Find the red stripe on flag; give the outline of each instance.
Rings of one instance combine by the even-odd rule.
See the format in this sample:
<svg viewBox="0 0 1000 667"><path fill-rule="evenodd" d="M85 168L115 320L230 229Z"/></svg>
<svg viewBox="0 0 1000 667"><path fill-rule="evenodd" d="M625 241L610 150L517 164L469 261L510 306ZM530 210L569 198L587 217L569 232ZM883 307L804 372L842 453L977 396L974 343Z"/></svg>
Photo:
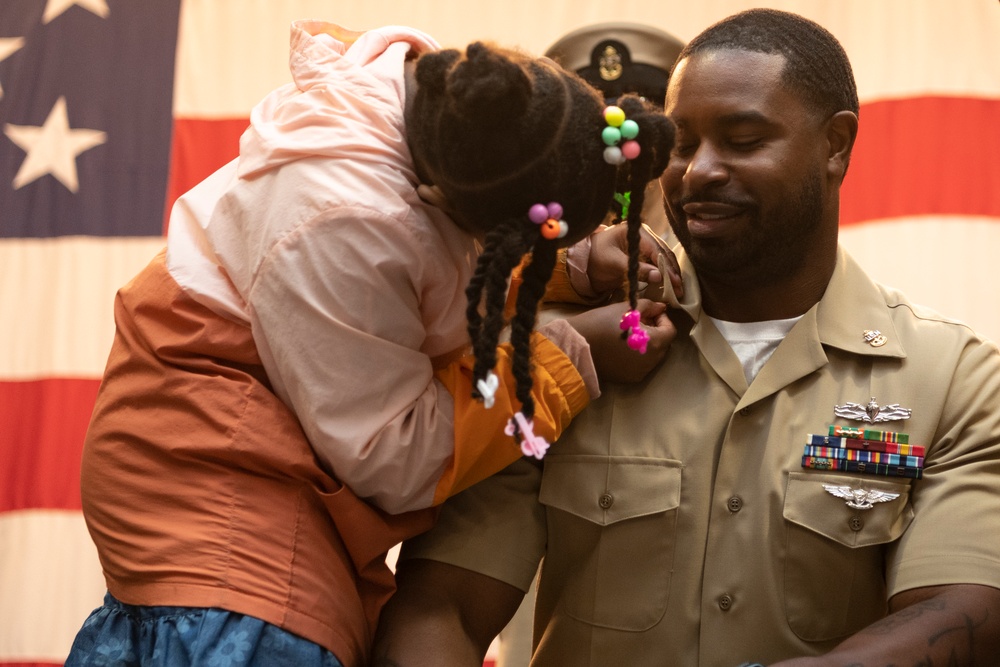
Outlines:
<svg viewBox="0 0 1000 667"><path fill-rule="evenodd" d="M63 663L41 662L7 662L0 660L0 666L5 667L62 667Z"/></svg>
<svg viewBox="0 0 1000 667"><path fill-rule="evenodd" d="M240 137L249 125L249 118L211 119L175 119L173 131L165 221L175 200L212 173L238 155Z"/></svg>
<svg viewBox="0 0 1000 667"><path fill-rule="evenodd" d="M859 134L843 189L840 224L851 224L868 220L920 215L948 214L1000 217L1000 161L996 157L1000 151L1000 100L950 97L922 97L869 103L861 107Z"/></svg>
<svg viewBox="0 0 1000 667"><path fill-rule="evenodd" d="M48 379L28 382L0 382L0 467L0 512L37 508L76 510L81 509L79 476L83 441L93 408L100 381L87 379Z"/></svg>

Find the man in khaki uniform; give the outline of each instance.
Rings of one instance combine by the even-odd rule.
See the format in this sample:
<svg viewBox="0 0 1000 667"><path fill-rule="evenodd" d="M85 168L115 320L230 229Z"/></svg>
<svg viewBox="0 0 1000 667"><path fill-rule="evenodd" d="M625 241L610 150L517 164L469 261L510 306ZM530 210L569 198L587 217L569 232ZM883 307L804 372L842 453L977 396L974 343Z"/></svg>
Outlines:
<svg viewBox="0 0 1000 667"><path fill-rule="evenodd" d="M383 614L377 653L402 665L477 664L492 636L513 610L543 557L536 610L533 665L664 665L726 667L750 662L787 667L838 665L997 665L1000 642L1000 351L965 326L918 307L890 288L876 285L837 244L839 190L857 131L857 93L846 55L830 33L797 15L753 9L720 22L692 41L680 55L668 88L666 112L677 125L677 145L662 182L686 289L670 314L679 331L661 368L635 387L608 386L549 452L541 470L523 461L455 498L434 530L404 549L397 596Z"/></svg>

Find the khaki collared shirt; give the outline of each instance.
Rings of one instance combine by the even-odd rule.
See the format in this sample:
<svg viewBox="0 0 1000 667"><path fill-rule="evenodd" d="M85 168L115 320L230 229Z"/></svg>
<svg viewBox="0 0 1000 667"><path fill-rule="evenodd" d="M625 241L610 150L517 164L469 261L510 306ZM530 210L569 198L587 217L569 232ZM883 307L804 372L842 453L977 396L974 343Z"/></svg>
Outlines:
<svg viewBox="0 0 1000 667"><path fill-rule="evenodd" d="M916 587L963 582L1000 587L1000 351L965 326L913 305L894 290L874 284L843 250L824 298L800 319L749 387L737 356L701 309L698 285L686 256L677 249L685 280L686 299L672 316L680 331L663 365L641 385L608 387L547 453L543 473L524 461L452 500L434 531L407 546L403 557L428 557L476 570L527 590L543 555L535 620L535 665L668 665L718 667L823 653L886 613L889 596ZM928 447L922 479L802 468L803 451L808 434L825 434L833 423L908 433L910 443ZM834 407L873 399L883 407L894 403L913 412L906 420L867 424L835 416ZM823 485L890 492L899 496L866 509L854 509ZM865 341L865 330L881 331L887 341L877 348Z"/></svg>

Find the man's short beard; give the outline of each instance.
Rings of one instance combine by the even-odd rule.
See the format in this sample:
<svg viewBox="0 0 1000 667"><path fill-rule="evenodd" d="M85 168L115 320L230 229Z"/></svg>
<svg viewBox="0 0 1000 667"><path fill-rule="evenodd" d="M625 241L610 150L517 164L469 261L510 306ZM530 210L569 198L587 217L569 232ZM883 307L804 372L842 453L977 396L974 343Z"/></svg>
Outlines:
<svg viewBox="0 0 1000 667"><path fill-rule="evenodd" d="M745 234L735 242L712 239L692 239L686 225L686 217L678 224L668 207L668 218L674 231L700 276L717 283L736 287L745 286L749 282L756 286L765 286L778 283L800 270L808 259L809 246L823 220L822 175L818 172L802 180L800 188L792 200L762 215L760 208L746 209L751 219Z"/></svg>

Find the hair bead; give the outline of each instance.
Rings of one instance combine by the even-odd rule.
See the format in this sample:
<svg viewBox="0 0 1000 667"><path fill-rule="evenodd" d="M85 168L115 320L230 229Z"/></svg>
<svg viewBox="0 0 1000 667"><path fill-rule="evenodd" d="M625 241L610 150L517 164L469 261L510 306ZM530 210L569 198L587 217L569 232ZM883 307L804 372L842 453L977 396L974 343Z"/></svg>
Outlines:
<svg viewBox="0 0 1000 667"><path fill-rule="evenodd" d="M607 163L617 166L638 157L641 151L638 143L635 139L639 132L639 125L633 120L627 119L623 109L617 106L609 106L604 109L603 115L607 125L602 131L602 140L606 146L603 156Z"/></svg>
<svg viewBox="0 0 1000 667"><path fill-rule="evenodd" d="M539 203L530 207L528 214L529 219L536 224L542 224L549 216L549 214L546 206Z"/></svg>
<svg viewBox="0 0 1000 667"><path fill-rule="evenodd" d="M608 125L602 131L602 139L606 146L614 146L619 143L623 135L622 131L618 128Z"/></svg>
<svg viewBox="0 0 1000 667"><path fill-rule="evenodd" d="M545 239L554 240L558 238L560 230L560 222L550 217L541 224L540 233Z"/></svg>
<svg viewBox="0 0 1000 667"><path fill-rule="evenodd" d="M620 127L626 118L625 113L620 107L611 105L605 108L604 111L604 117L609 126Z"/></svg>
<svg viewBox="0 0 1000 667"><path fill-rule="evenodd" d="M627 160L632 160L638 157L641 151L639 143L634 140L628 140L623 143L621 147L621 155Z"/></svg>
<svg viewBox="0 0 1000 667"><path fill-rule="evenodd" d="M606 162L613 165L622 165L626 160L621 149L617 146L609 146L604 149L603 156Z"/></svg>
<svg viewBox="0 0 1000 667"><path fill-rule="evenodd" d="M542 237L548 240L563 238L568 234L569 228L568 223L561 219L564 211L560 203L556 202L551 202L546 205L539 203L533 205L529 208L528 216L532 223L540 226L540 233Z"/></svg>
<svg viewBox="0 0 1000 667"><path fill-rule="evenodd" d="M647 346L649 339L649 334L641 328L641 317L638 310L633 309L626 312L622 317L619 325L630 349L637 351L641 354L645 354L647 350Z"/></svg>

